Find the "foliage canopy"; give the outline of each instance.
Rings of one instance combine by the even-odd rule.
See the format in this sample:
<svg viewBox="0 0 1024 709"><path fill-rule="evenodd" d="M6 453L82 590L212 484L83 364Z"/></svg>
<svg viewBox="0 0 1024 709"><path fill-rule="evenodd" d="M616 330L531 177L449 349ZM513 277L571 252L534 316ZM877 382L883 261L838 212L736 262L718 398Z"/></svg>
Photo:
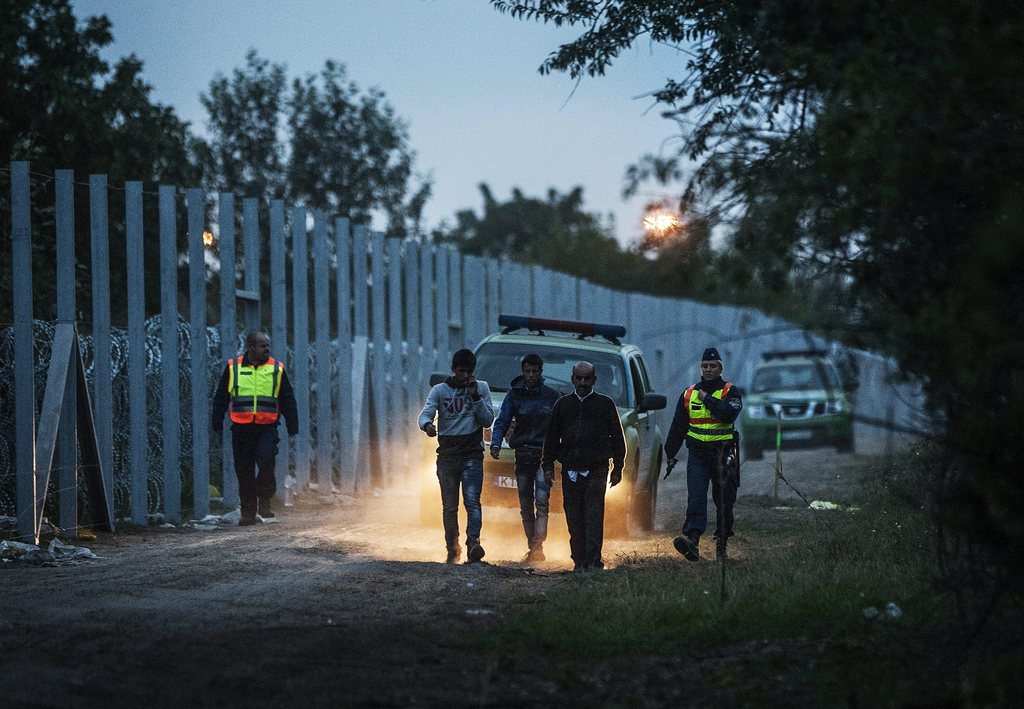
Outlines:
<svg viewBox="0 0 1024 709"><path fill-rule="evenodd" d="M709 246L710 236L705 223L690 224L688 238L665 247L669 257L652 260L642 251L622 248L614 237L611 225L584 208L583 188L577 186L565 194L550 188L544 198L529 197L516 187L507 201L496 199L487 183L478 186L483 200L482 215L470 210L458 211L454 226L443 226L433 232L433 240L452 244L464 253L518 261L572 274L596 284L625 291L637 290L640 283L646 292L696 297L708 294L706 289L716 287L706 277L717 261ZM686 269L687 278L679 278L679 269Z"/></svg>
<svg viewBox="0 0 1024 709"><path fill-rule="evenodd" d="M126 180L143 179L174 184L196 184L200 173L190 158L193 141L186 122L180 120L171 108L151 101L152 87L141 79L142 62L133 55L118 60L112 67L100 58L100 50L112 42L110 21L104 16L90 18L80 27L67 0L11 0L0 5L0 150L10 160L30 160L33 171L50 176L57 169L76 169L75 219L76 247L80 264L89 252L89 197L83 177L91 173L107 174L110 186L118 187ZM50 319L55 316L55 278L35 278L36 316ZM35 273L52 273L56 259L54 239L36 239L32 246ZM55 199L53 182L33 180L33 205L52 205ZM0 270L0 312L11 313L10 267ZM32 222L44 233L54 233L52 210L36 209ZM124 269L112 269L112 289L123 289ZM156 240L147 240L147 262L158 262ZM0 208L0 230L9 235L8 210ZM147 282L153 299L160 280L154 277ZM89 294L85 292L79 310L89 312ZM83 281L89 280L83 264L79 266ZM0 203L9 197L8 189L0 194Z"/></svg>
<svg viewBox="0 0 1024 709"><path fill-rule="evenodd" d="M1017 220L1024 214L1024 50L1024 5L1004 0L982 4L961 0L937 4L900 0L881 4L852 0L829 4L789 1L494 0L495 7L516 17L581 27L581 36L552 52L539 70L599 77L624 50L646 40L678 48L680 73L655 94L665 116L679 123L682 142L677 153L645 157L629 174L634 183L654 177L683 179L682 206L702 208L731 227L737 277L791 294L804 294L829 307L823 317L830 335L892 353L910 373L924 377L932 405L946 421L944 439L951 454L949 485L942 486L948 520L1006 560L1024 558L1024 528L1005 504L1024 456L1024 435L1004 417L1024 407L1024 288L1019 277L1024 261Z"/></svg>
<svg viewBox="0 0 1024 709"><path fill-rule="evenodd" d="M376 210L387 216L389 235L404 237L419 232L423 206L430 194L430 179L413 175L414 153L409 146L407 127L377 87L364 91L348 77L345 66L329 59L320 73L294 79L289 89L285 64L274 64L251 50L247 54L245 67L233 70L230 78L218 73L201 99L209 117L210 140L207 149L213 167L206 179L211 186L231 185L246 195L286 199L358 222L367 222Z"/></svg>

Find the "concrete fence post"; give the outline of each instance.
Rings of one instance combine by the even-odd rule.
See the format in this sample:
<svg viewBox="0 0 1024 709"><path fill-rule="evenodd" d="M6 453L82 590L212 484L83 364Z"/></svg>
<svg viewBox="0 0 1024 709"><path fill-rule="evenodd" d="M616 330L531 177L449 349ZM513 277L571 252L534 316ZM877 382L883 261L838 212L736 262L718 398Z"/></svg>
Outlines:
<svg viewBox="0 0 1024 709"><path fill-rule="evenodd" d="M146 354L145 341L145 315L143 207L142 182L134 181L125 183L126 262L128 313L128 351L129 407L130 515L133 524L144 525L148 522L148 453L147 426L148 422L145 375Z"/></svg>
<svg viewBox="0 0 1024 709"><path fill-rule="evenodd" d="M189 189L186 193L188 222L189 285L191 364L192 442L193 516L199 520L209 514L209 412L210 402L208 381L209 377L208 346L206 327L206 271L204 234L206 230L205 195L203 189Z"/></svg>
<svg viewBox="0 0 1024 709"><path fill-rule="evenodd" d="M72 170L56 170L56 180L57 292L57 318L59 323L76 323L76 266L74 208L74 174ZM78 525L78 506L77 426L75 413L77 409L76 371L73 367L69 369L61 411L56 456L58 471L58 526L70 528ZM142 523L146 522L146 511L142 510Z"/></svg>

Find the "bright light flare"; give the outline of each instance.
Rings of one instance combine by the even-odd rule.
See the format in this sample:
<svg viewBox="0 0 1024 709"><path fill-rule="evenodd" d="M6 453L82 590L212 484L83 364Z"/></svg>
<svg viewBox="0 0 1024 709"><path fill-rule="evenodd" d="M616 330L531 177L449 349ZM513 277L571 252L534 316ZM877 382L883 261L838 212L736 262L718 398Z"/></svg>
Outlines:
<svg viewBox="0 0 1024 709"><path fill-rule="evenodd" d="M662 210L654 210L645 215L643 222L643 227L646 232L660 236L678 228L681 222L678 216L670 212Z"/></svg>
<svg viewBox="0 0 1024 709"><path fill-rule="evenodd" d="M212 248L214 244L214 236L210 230L204 230L203 235L203 243L206 248Z"/></svg>

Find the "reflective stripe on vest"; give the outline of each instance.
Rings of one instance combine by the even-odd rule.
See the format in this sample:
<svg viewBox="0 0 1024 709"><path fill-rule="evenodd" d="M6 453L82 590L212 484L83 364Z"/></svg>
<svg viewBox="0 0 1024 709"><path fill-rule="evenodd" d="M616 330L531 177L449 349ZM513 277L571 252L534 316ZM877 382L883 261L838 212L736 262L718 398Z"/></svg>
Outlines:
<svg viewBox="0 0 1024 709"><path fill-rule="evenodd" d="M703 400L691 405L692 396L695 386L689 386L684 393L685 406L689 416L689 427L686 435L701 442L709 442L728 441L733 439L734 425L714 418L708 408L704 405ZM727 382L722 389L715 391L710 395L717 399L723 400L731 388L732 384Z"/></svg>
<svg viewBox="0 0 1024 709"><path fill-rule="evenodd" d="M279 418L278 398L281 382L282 364L270 357L262 366L242 365L242 356L229 360L229 372L228 389L231 396L229 404L230 419L233 423L246 424L275 424Z"/></svg>

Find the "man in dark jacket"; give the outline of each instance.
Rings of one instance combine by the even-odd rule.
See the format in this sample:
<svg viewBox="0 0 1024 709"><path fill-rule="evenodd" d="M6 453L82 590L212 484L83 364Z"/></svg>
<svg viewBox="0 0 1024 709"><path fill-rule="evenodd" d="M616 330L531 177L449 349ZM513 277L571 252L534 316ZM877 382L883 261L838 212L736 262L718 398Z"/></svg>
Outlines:
<svg viewBox="0 0 1024 709"><path fill-rule="evenodd" d="M552 408L560 395L557 391L545 385L542 375L543 361L536 353L526 354L521 361L522 375L513 379L493 426L490 454L495 459L499 459L502 440L509 431L509 445L515 452L515 472L524 531L528 542L528 549L525 562L544 561L543 544L546 539L551 485L544 475L540 466L542 450Z"/></svg>
<svg viewBox="0 0 1024 709"><path fill-rule="evenodd" d="M603 524L605 496L608 479L609 458L612 462L610 481L612 487L621 482L625 451L625 441L617 409L612 399L594 391L596 377L594 364L581 360L574 365L572 375L575 391L558 399L553 408L543 450L542 469L549 483L553 478L555 460L561 462L563 503L570 539L571 557L577 571L602 569Z"/></svg>
<svg viewBox="0 0 1024 709"><path fill-rule="evenodd" d="M716 348L706 348L703 353L700 365L701 381L687 388L680 397L664 446L669 465L675 465L677 453L684 441L688 450L687 469L687 507L682 536L674 538L674 547L690 561L699 561L699 540L707 525L707 489L710 481L716 512L716 552L720 559L725 557L728 537L733 535L733 510L739 482L738 460L736 456L736 434L734 423L742 407L741 391L722 379L723 363Z"/></svg>
<svg viewBox="0 0 1024 709"><path fill-rule="evenodd" d="M216 389L212 406L211 427L216 434L222 433L225 413L230 414L235 473L237 477L241 511L240 527L275 519L270 502L276 492L275 461L278 450L278 424L280 416L284 416L288 435L292 436L298 433L297 407L292 387L281 363L269 357L270 339L264 331L252 330L246 337L246 354L229 360Z"/></svg>

